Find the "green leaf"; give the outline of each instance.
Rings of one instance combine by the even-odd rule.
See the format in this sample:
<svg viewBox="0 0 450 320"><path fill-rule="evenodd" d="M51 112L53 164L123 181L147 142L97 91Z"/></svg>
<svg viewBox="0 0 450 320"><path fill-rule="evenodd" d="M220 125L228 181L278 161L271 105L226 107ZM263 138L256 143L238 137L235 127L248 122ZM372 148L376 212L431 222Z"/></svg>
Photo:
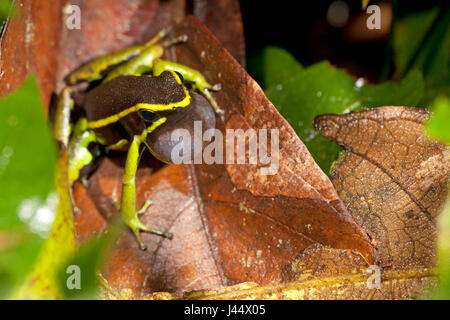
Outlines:
<svg viewBox="0 0 450 320"><path fill-rule="evenodd" d="M291 125L308 148L315 160L326 173L331 163L336 157L340 149L339 147L323 138L312 126L312 121L315 116L322 113L340 113L349 108L352 108L352 104L357 101L358 93L355 89L355 83L345 72L331 67L326 61L312 66L279 85L270 87L266 91L267 96Z"/></svg>
<svg viewBox="0 0 450 320"><path fill-rule="evenodd" d="M113 225L108 232L104 234L99 238L92 239L82 245L74 257L61 266L58 271L58 279L59 285L64 295L65 299L97 299L99 283L98 273L104 261L107 250L117 237L119 229L116 222ZM75 271L71 270L74 266L79 272L79 288L75 287L77 282Z"/></svg>
<svg viewBox="0 0 450 320"><path fill-rule="evenodd" d="M54 216L54 208L58 200L53 193L55 176L56 154L55 146L45 120L41 100L36 82L33 77L29 77L20 89L13 94L0 100L0 296L7 294L24 279L37 255L44 239L48 235Z"/></svg>
<svg viewBox="0 0 450 320"><path fill-rule="evenodd" d="M450 116L450 99L447 97L437 97L433 103L431 108L433 112L431 119L427 122L426 127L428 134L432 137L445 143L450 144L450 130L449 126Z"/></svg>
<svg viewBox="0 0 450 320"><path fill-rule="evenodd" d="M438 94L449 94L450 82L450 29L448 25L450 18L450 6L443 5L426 11L422 11L407 15L396 22L393 32L394 60L396 70L393 78L399 79L406 73L415 68L421 71L425 79L425 94L422 100L422 104L429 104Z"/></svg>
<svg viewBox="0 0 450 320"><path fill-rule="evenodd" d="M12 298L17 299L60 299L65 296L59 285L58 278L58 271L74 254L76 249L75 238L75 228L73 218L73 213L67 172L68 154L68 150L62 147L60 153L60 157L57 168L57 185L58 203L56 211L56 216L51 229L50 235L45 241L38 257L35 262L31 271L18 289L13 293Z"/></svg>
<svg viewBox="0 0 450 320"><path fill-rule="evenodd" d="M8 0L1 0L0 3L0 29L3 25L3 24L8 17L12 12L12 1Z"/></svg>
<svg viewBox="0 0 450 320"><path fill-rule="evenodd" d="M361 105L365 107L375 107L392 105L403 106L418 106L421 99L423 97L425 84L421 72L416 69L408 74L400 83L392 82L386 82L376 85L370 85L361 88Z"/></svg>
<svg viewBox="0 0 450 320"><path fill-rule="evenodd" d="M378 85L370 85L364 86L362 79L356 81L345 72L331 66L326 62L321 62L305 69L286 80L279 80L278 85L273 85L266 90L266 94L291 125L302 140L322 170L328 173L332 163L336 159L341 148L335 144L328 141L315 131L312 125L312 121L315 116L326 113L341 113L348 112L365 107L375 107L385 105L417 106L422 96L424 88L424 83L420 72L415 70L410 73L401 83L388 82Z"/></svg>
<svg viewBox="0 0 450 320"><path fill-rule="evenodd" d="M396 67L395 77L399 78L407 72L408 65L413 58L416 52L420 51L420 46L424 39L428 30L431 26L438 13L439 8L435 8L425 11L420 11L416 13L408 15L401 19L397 20L393 33L394 41L393 39L394 49L394 60Z"/></svg>
<svg viewBox="0 0 450 320"><path fill-rule="evenodd" d="M248 62L248 71L261 86L264 89L271 87L275 87L287 81L303 70L302 65L296 61L294 57L287 51L279 47L267 46L251 56Z"/></svg>
<svg viewBox="0 0 450 320"><path fill-rule="evenodd" d="M89 242L81 247L75 258L71 260L59 271L58 280L66 299L96 299L97 295L98 283L97 272L101 262L99 258L102 254L105 240L101 238ZM79 272L79 279L75 278L78 276L75 272ZM72 266L78 269L71 269Z"/></svg>
<svg viewBox="0 0 450 320"><path fill-rule="evenodd" d="M438 287L426 298L436 300L449 300L450 298L450 229L450 194L444 209L441 213L439 217L439 226L438 249L438 259L439 281Z"/></svg>

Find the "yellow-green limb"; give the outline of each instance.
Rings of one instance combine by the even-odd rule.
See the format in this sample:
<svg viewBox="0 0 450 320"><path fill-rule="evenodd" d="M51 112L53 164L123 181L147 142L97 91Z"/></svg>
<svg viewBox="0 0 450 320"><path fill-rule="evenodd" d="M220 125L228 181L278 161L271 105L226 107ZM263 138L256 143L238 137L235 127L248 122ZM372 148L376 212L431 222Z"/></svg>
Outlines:
<svg viewBox="0 0 450 320"><path fill-rule="evenodd" d="M101 72L105 70L110 66L115 65L132 57L139 54L143 50L145 49L145 46L133 46L106 55L92 61L82 66L78 69L71 73L68 78L68 84L73 85L82 81L89 81L89 82L101 79L102 77Z"/></svg>
<svg viewBox="0 0 450 320"><path fill-rule="evenodd" d="M187 36L185 35L178 37L165 41L160 45L155 44L166 34L164 29L159 35L154 38L146 44L146 48L140 52L140 54L134 57L122 65L110 72L104 80L104 83L122 75L140 75L151 72L153 68L154 62L161 58L164 52L164 48L174 45L178 43L187 41Z"/></svg>
<svg viewBox="0 0 450 320"><path fill-rule="evenodd" d="M145 225L139 220L138 215L143 213L151 203L146 202L141 210L136 210L136 193L135 178L139 160L139 150L141 143L145 142L147 135L165 122L167 118L161 118L148 128L143 131L141 135L136 135L131 142L128 152L125 167L125 172L122 181L123 185L122 190L120 209L123 221L133 231L141 249L145 250L146 248L140 236L140 231L148 232L167 238L171 239L172 235L169 233L156 230L150 228Z"/></svg>
<svg viewBox="0 0 450 320"><path fill-rule="evenodd" d="M84 117L77 122L75 126L74 133L71 143L70 150L70 156L68 168L69 183L70 185L77 180L78 180L81 169L85 166L89 164L93 160L93 156L88 149L89 144L93 142L97 142L98 140L94 132L87 130L87 121Z"/></svg>
<svg viewBox="0 0 450 320"><path fill-rule="evenodd" d="M140 54L145 50L159 42L167 34L167 30L163 29L152 39L143 45L138 45L122 49L103 56L85 64L70 74L68 78L68 83L72 85L82 81L94 81L102 78L101 72L105 70L109 67L120 63Z"/></svg>
<svg viewBox="0 0 450 320"><path fill-rule="evenodd" d="M145 49L138 55L122 65L118 67L108 74L108 76L104 79L104 83L122 75L141 75L152 70L154 61L159 58L163 55L163 49L160 45L155 45Z"/></svg>

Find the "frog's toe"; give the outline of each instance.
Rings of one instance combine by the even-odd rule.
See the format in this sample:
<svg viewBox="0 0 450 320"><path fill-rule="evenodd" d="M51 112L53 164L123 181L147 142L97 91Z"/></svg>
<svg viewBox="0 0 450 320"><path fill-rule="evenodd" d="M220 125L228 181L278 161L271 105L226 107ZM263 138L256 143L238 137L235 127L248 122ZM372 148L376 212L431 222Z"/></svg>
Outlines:
<svg viewBox="0 0 450 320"><path fill-rule="evenodd" d="M147 247L143 242L140 235L139 229L135 229L133 230L132 230L135 236L139 246L140 250L144 251L148 248Z"/></svg>
<svg viewBox="0 0 450 320"><path fill-rule="evenodd" d="M215 91L219 91L223 88L222 87L221 83L219 83L215 84L215 85L211 87L211 90Z"/></svg>
<svg viewBox="0 0 450 320"><path fill-rule="evenodd" d="M154 234L168 239L171 240L173 237L172 233L156 230L149 227L144 224L136 217L136 218L131 221L130 220L127 224L130 228L134 234L141 250L146 250L146 246L143 242L141 238L140 231L141 231Z"/></svg>
<svg viewBox="0 0 450 320"><path fill-rule="evenodd" d="M140 215L144 214L150 206L151 206L152 202L151 200L147 200L141 208L141 209L137 211L137 214Z"/></svg>

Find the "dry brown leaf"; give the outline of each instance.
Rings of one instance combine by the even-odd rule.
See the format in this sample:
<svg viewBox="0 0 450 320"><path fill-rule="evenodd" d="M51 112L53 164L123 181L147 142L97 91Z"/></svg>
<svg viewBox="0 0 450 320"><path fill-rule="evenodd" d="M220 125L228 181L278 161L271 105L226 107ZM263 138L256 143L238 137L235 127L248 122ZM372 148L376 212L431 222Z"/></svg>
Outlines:
<svg viewBox="0 0 450 320"><path fill-rule="evenodd" d="M165 292L158 292L144 296L144 299L159 300L184 299L204 300L244 299L319 300L327 299L337 300L360 299L364 300L371 299L408 299L418 295L436 284L436 270L432 268L414 267L402 270L384 270L380 275L379 288L375 287L374 269L369 269L361 257L348 250L334 249L312 244L292 265L292 272L297 273L297 279L289 282L261 286L253 282L247 282L232 286L213 289L190 292L181 295ZM106 299L136 299L132 291L128 289L118 291L108 285L107 281L103 281L102 297Z"/></svg>
<svg viewBox="0 0 450 320"><path fill-rule="evenodd" d="M45 108L48 107L51 95L55 88L58 65L56 61L58 57L59 50L58 41L62 23L60 18L64 1L52 1L38 0L36 1L24 0L15 1L17 9L15 18L8 21L5 26L5 29L0 40L0 78L1 82L0 89L0 96L3 96L17 88L22 84L28 73L36 74Z"/></svg>
<svg viewBox="0 0 450 320"><path fill-rule="evenodd" d="M346 151L336 163L332 176L332 181L345 204L358 223L371 233L378 248L378 263L383 266L397 268L416 266L431 266L435 264L436 218L446 199L450 168L450 151L449 147L428 138L424 132L423 123L428 117L428 112L423 109L400 107L383 107L342 115L323 115L316 118L314 123L324 136L345 147Z"/></svg>

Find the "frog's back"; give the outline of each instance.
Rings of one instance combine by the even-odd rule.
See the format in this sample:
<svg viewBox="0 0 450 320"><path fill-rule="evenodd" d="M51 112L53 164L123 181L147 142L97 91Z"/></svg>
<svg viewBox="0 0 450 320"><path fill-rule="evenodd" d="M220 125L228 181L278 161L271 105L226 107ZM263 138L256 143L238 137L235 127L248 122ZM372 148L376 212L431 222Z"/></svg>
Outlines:
<svg viewBox="0 0 450 320"><path fill-rule="evenodd" d="M140 103L157 104L167 105L168 104L181 101L185 98L185 92L182 86L171 72L165 71L159 77L139 76L120 76L100 85L89 92L86 96L84 105L88 121L95 121L109 117L127 109L131 108Z"/></svg>

